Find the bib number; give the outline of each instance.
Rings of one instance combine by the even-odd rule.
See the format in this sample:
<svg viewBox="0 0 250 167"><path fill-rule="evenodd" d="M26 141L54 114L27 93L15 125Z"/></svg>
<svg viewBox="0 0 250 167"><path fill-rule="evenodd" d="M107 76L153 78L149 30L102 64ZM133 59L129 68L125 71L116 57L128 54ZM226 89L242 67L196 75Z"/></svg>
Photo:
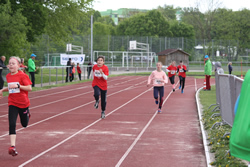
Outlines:
<svg viewBox="0 0 250 167"><path fill-rule="evenodd" d="M10 85L16 85L20 83L18 82L10 82L12 83L8 83L8 87L9 91L10 95L12 93L20 93L20 88L11 88L13 89L9 88Z"/></svg>
<svg viewBox="0 0 250 167"><path fill-rule="evenodd" d="M171 70L171 74L175 74L175 71L173 70Z"/></svg>
<svg viewBox="0 0 250 167"><path fill-rule="evenodd" d="M102 75L99 70L95 70L95 73L94 73L96 77L102 77Z"/></svg>
<svg viewBox="0 0 250 167"><path fill-rule="evenodd" d="M180 69L179 72L184 72L184 70L182 69Z"/></svg>
<svg viewBox="0 0 250 167"><path fill-rule="evenodd" d="M162 81L163 80L159 79L155 79L155 84L162 84L161 80Z"/></svg>

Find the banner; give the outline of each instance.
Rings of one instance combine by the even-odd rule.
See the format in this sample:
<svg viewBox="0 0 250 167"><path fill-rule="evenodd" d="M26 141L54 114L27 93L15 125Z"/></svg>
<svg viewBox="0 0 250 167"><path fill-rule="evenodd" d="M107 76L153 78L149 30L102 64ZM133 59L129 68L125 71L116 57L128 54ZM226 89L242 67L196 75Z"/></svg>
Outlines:
<svg viewBox="0 0 250 167"><path fill-rule="evenodd" d="M77 62L78 63L81 65L84 64L85 56L85 54L60 54L60 64L63 65L67 65L67 60L68 62L69 58L71 58L71 62L74 62L76 66Z"/></svg>

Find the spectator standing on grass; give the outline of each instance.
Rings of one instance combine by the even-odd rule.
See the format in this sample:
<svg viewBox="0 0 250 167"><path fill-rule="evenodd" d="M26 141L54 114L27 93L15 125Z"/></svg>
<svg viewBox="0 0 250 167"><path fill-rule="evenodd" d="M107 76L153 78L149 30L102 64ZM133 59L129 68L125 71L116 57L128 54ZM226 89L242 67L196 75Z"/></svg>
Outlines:
<svg viewBox="0 0 250 167"><path fill-rule="evenodd" d="M70 74L71 67L66 67L66 81L64 82L68 82L69 78L70 78L69 74ZM69 58L69 60L67 62L67 66L71 66L71 58Z"/></svg>
<svg viewBox="0 0 250 167"><path fill-rule="evenodd" d="M30 105L30 101L28 97L28 92L32 90L31 84L32 84L27 74L24 73L18 70L20 66L21 61L19 57L13 57L10 57L8 66L10 73L7 74L6 77L8 83L8 87L4 88L5 89L0 90L0 100L3 96L3 92L9 92L8 101L9 113L8 111L9 127L10 145L8 152L10 155L14 156L18 155L18 153L16 149L16 123L18 115L19 115L21 124L23 127L27 127L30 117L29 107Z"/></svg>
<svg viewBox="0 0 250 167"><path fill-rule="evenodd" d="M168 83L168 79L165 72L163 71L162 70L162 64L163 63L159 62L157 64L157 70L153 71L149 77L148 76L148 81L147 85L148 87L153 80L153 93L156 105L159 103L158 109L158 113L161 113L162 103L163 103L164 91L164 85ZM157 97L160 96L159 98Z"/></svg>
<svg viewBox="0 0 250 167"><path fill-rule="evenodd" d="M88 72L87 79L89 79L91 73L92 67L92 63L90 62L88 63L87 72Z"/></svg>
<svg viewBox="0 0 250 167"><path fill-rule="evenodd" d="M210 83L210 79L212 74L212 65L208 55L206 55L205 58L205 64L204 68L206 81L206 89L203 90L206 90L210 91L211 89Z"/></svg>
<svg viewBox="0 0 250 167"><path fill-rule="evenodd" d="M217 63L217 67L216 72L219 74L224 74L224 71L222 67L221 68L221 63L219 62L215 62Z"/></svg>
<svg viewBox="0 0 250 167"><path fill-rule="evenodd" d="M36 69L35 60L34 62L36 55L35 54L31 54L31 57L28 61L28 71L31 77L32 87L36 86L35 85L35 73Z"/></svg>
<svg viewBox="0 0 250 167"><path fill-rule="evenodd" d="M248 86L250 82L250 70L248 70L241 87L240 97L238 97L235 107L235 116L234 121L231 132L230 139L230 151L231 155L236 157L242 159L246 160L250 162L250 121L250 104L250 99L249 97L250 87ZM250 163L249 164L248 166L250 167Z"/></svg>
<svg viewBox="0 0 250 167"><path fill-rule="evenodd" d="M109 73L109 70L107 66L105 65L104 64L105 60L103 56L99 56L97 59L97 64L93 66L93 70L94 78L92 84L92 86L94 90L94 96L96 101L94 105L94 106L97 110L99 103L99 97L101 93L101 110L102 110L101 114L101 118L104 119L105 117L106 102L107 90L107 81Z"/></svg>
<svg viewBox="0 0 250 167"><path fill-rule="evenodd" d="M232 74L233 67L232 66L232 62L229 62L228 64L228 68L229 74Z"/></svg>
<svg viewBox="0 0 250 167"><path fill-rule="evenodd" d="M20 67L22 72L26 73L25 69L28 67L24 65L24 58L21 58L21 62Z"/></svg>
<svg viewBox="0 0 250 167"><path fill-rule="evenodd" d="M168 75L170 81L172 85L173 93L175 90L175 77L177 70L176 63L177 62L173 61L170 66L167 67Z"/></svg>
<svg viewBox="0 0 250 167"><path fill-rule="evenodd" d="M6 57L5 56L1 56L0 61L0 67L3 68L7 68L5 64L4 63L6 59ZM2 76L2 70L4 69L0 69L0 89L3 89L4 84L4 80Z"/></svg>
<svg viewBox="0 0 250 167"><path fill-rule="evenodd" d="M78 71L79 80L81 80L81 69L79 65L79 63L77 63L77 73Z"/></svg>

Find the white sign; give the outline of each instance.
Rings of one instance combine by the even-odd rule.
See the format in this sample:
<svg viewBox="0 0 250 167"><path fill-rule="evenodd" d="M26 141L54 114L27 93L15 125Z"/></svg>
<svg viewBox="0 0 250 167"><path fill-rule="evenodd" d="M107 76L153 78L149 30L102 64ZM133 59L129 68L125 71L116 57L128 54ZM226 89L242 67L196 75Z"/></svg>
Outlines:
<svg viewBox="0 0 250 167"><path fill-rule="evenodd" d="M71 62L74 62L76 66L77 62L78 63L81 65L84 64L85 56L85 54L60 54L60 64L63 65L67 65L67 60L68 62L69 58L71 58Z"/></svg>
<svg viewBox="0 0 250 167"><path fill-rule="evenodd" d="M130 50L137 49L136 45L136 41L130 41Z"/></svg>

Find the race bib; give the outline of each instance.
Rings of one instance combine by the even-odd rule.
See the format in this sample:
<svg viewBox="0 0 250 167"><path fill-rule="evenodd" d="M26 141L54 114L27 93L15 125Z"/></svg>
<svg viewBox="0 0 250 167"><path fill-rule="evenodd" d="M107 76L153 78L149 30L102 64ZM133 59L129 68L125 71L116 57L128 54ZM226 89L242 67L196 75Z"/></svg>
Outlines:
<svg viewBox="0 0 250 167"><path fill-rule="evenodd" d="M95 74L96 77L102 77L102 75L100 71L99 70L95 70L94 74Z"/></svg>
<svg viewBox="0 0 250 167"><path fill-rule="evenodd" d="M162 84L162 81L161 83L162 79L155 79L155 84Z"/></svg>
<svg viewBox="0 0 250 167"><path fill-rule="evenodd" d="M20 83L18 82L10 82L12 83L8 83L8 87L10 95L12 93L20 93L20 88L14 88L10 89L9 86L13 84L14 85L16 85Z"/></svg>
<svg viewBox="0 0 250 167"><path fill-rule="evenodd" d="M184 70L182 69L180 69L179 72L184 72Z"/></svg>
<svg viewBox="0 0 250 167"><path fill-rule="evenodd" d="M173 70L171 70L171 74L175 74L175 71Z"/></svg>

